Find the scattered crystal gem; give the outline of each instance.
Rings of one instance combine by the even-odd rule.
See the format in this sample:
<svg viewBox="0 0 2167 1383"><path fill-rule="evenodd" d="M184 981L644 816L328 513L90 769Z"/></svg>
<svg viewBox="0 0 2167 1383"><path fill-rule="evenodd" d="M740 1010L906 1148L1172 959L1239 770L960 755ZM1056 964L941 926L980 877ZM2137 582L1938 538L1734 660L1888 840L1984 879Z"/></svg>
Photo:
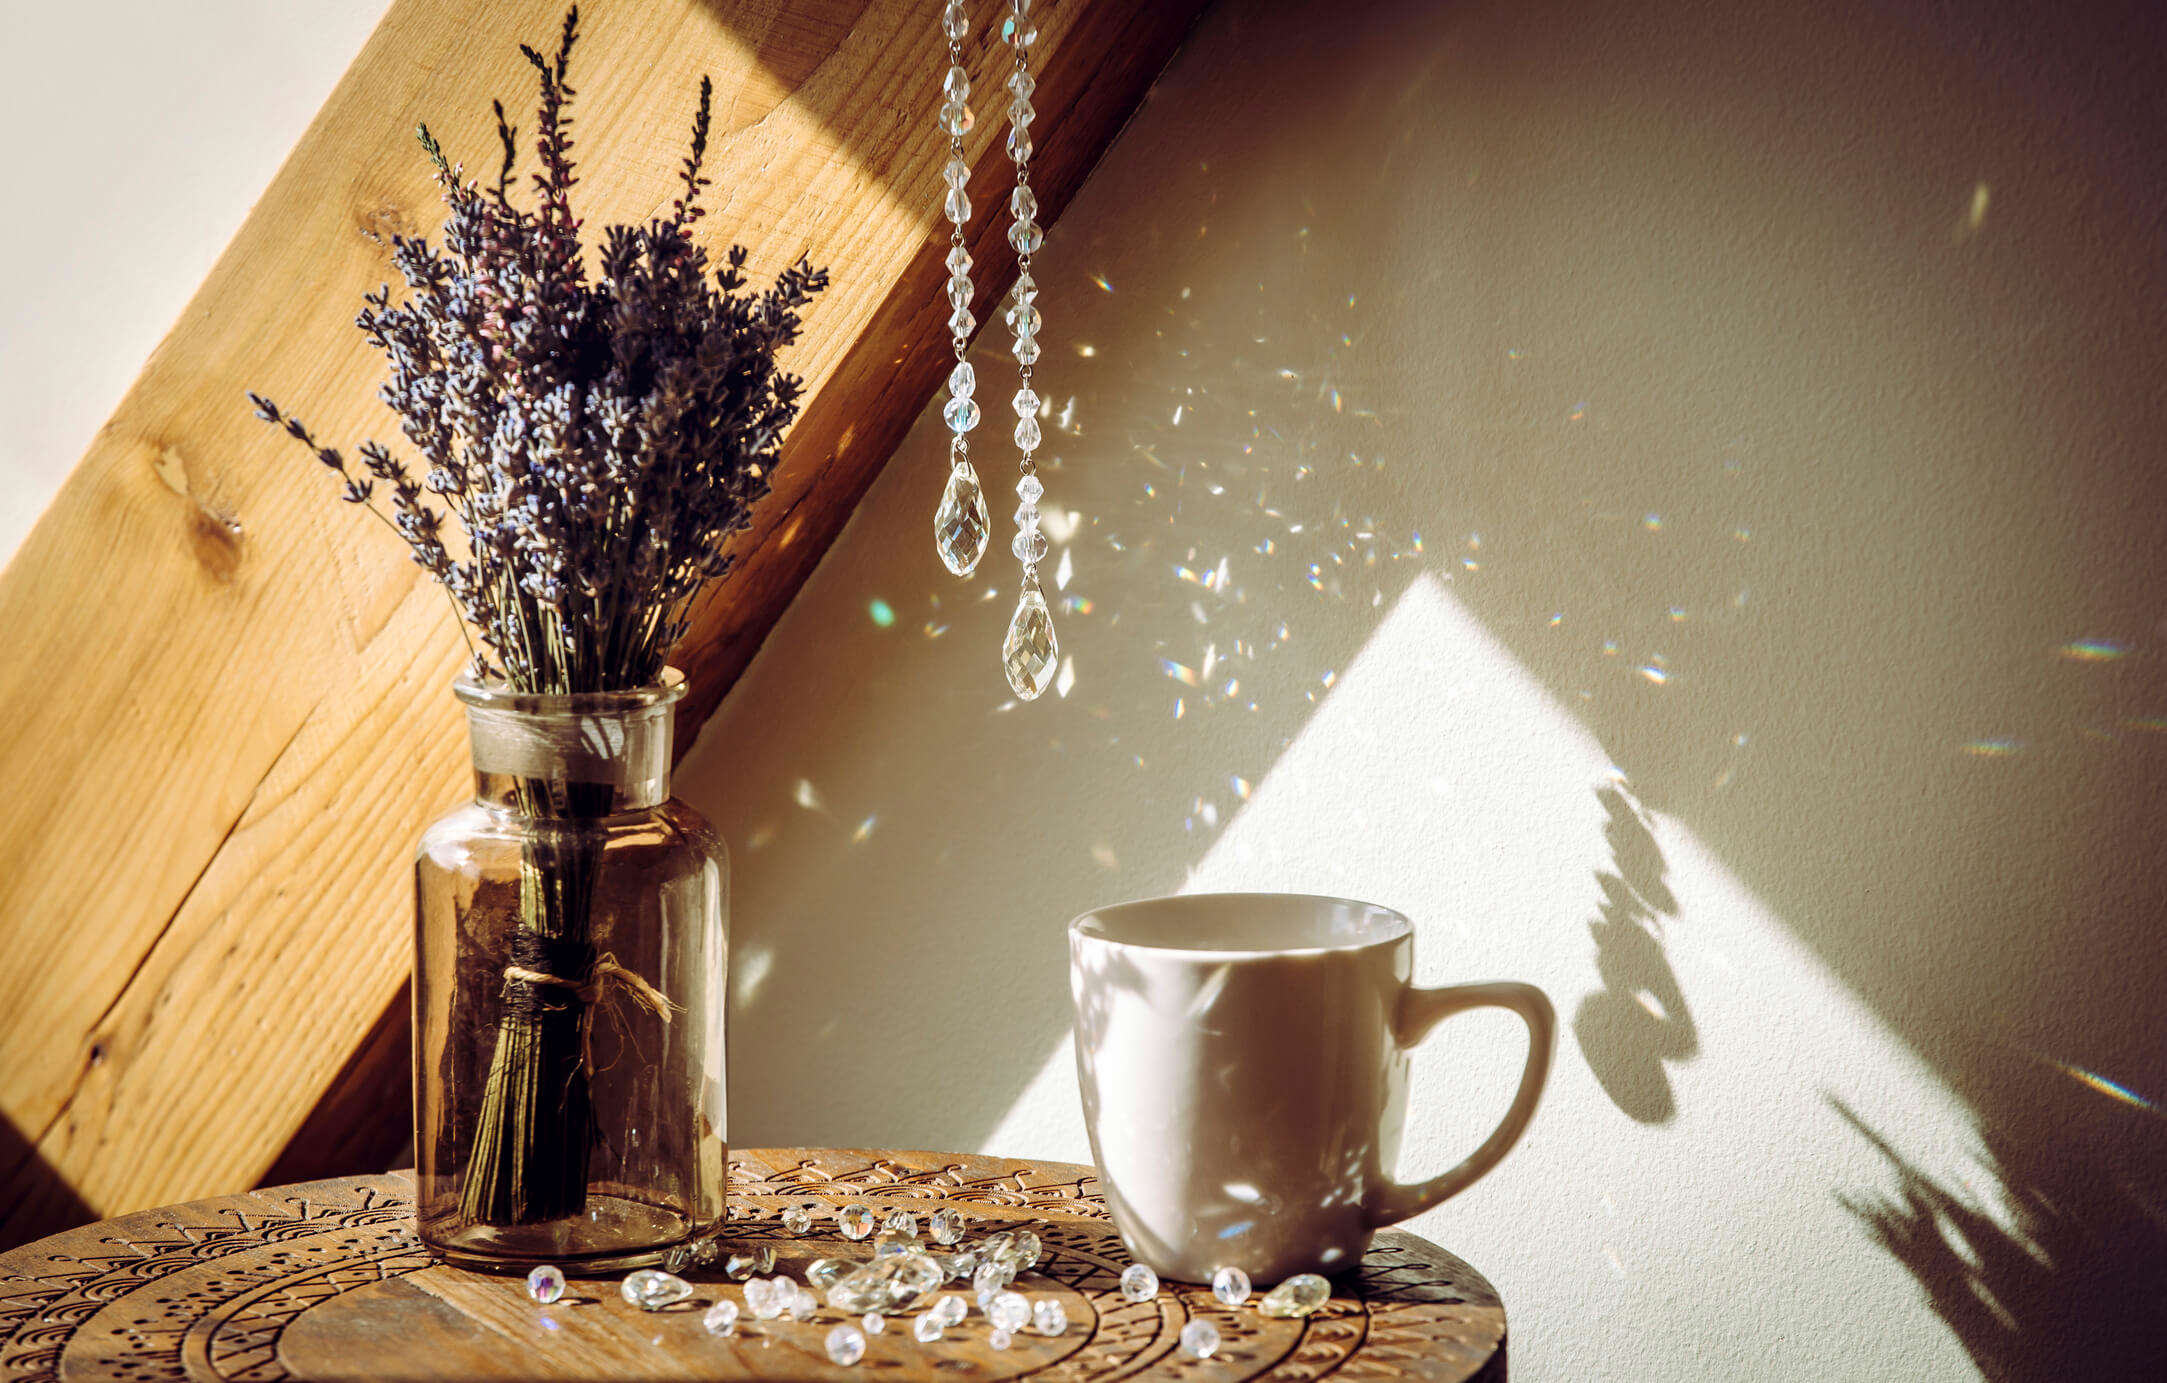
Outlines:
<svg viewBox="0 0 2167 1383"><path fill-rule="evenodd" d="M966 460L954 466L935 515L936 546L945 566L955 575L969 575L983 556L990 530L990 515L974 469Z"/></svg>
<svg viewBox="0 0 2167 1383"><path fill-rule="evenodd" d="M961 101L950 101L942 106L939 116L940 128L954 136L968 135L975 126L975 116L968 104Z"/></svg>
<svg viewBox="0 0 2167 1383"><path fill-rule="evenodd" d="M994 1350L1005 1350L1009 1348L1012 1342L1011 1332L996 1327L989 1334L987 1343Z"/></svg>
<svg viewBox="0 0 2167 1383"><path fill-rule="evenodd" d="M874 1240L874 1256L880 1258L909 1253L923 1253L923 1244L914 1236L892 1229L884 1229Z"/></svg>
<svg viewBox="0 0 2167 1383"><path fill-rule="evenodd" d="M1004 1291L993 1296L988 1305L986 1313L993 1329L1013 1332L1021 1329L1032 1319L1032 1312L1029 1302L1022 1294L1011 1291Z"/></svg>
<svg viewBox="0 0 2167 1383"><path fill-rule="evenodd" d="M703 1315L702 1324L709 1334L719 1336L728 1336L734 1333L741 1314L739 1303L729 1298L723 1297L714 1302Z"/></svg>
<svg viewBox="0 0 2167 1383"><path fill-rule="evenodd" d="M918 1235L918 1223L915 1214L906 1209L897 1209L889 1213L883 1222L884 1229L914 1238Z"/></svg>
<svg viewBox="0 0 2167 1383"><path fill-rule="evenodd" d="M1305 1273L1288 1278L1269 1291L1261 1301L1259 1308L1264 1315L1277 1318L1292 1318L1308 1316L1324 1305L1332 1295L1330 1285L1321 1275Z"/></svg>
<svg viewBox="0 0 2167 1383"><path fill-rule="evenodd" d="M1016 1232L1016 1252L1018 1272L1027 1271L1039 1262L1042 1252L1042 1246L1039 1237L1032 1230L1023 1229Z"/></svg>
<svg viewBox="0 0 2167 1383"><path fill-rule="evenodd" d="M829 1306L850 1315L861 1315L869 1311L884 1311L894 1305L897 1293L887 1272L872 1263L859 1267L834 1282L826 1293Z"/></svg>
<svg viewBox="0 0 2167 1383"><path fill-rule="evenodd" d="M725 1260L724 1267L725 1275L732 1281L743 1282L761 1272L763 1268L758 1255L749 1251L732 1252Z"/></svg>
<svg viewBox="0 0 2167 1383"><path fill-rule="evenodd" d="M1018 419L1014 432L1014 439L1018 447L1025 451L1034 450L1042 441L1042 430L1035 414Z"/></svg>
<svg viewBox="0 0 2167 1383"><path fill-rule="evenodd" d="M826 1353L833 1363L846 1367L855 1365L864 1357L867 1347L866 1335L856 1327L848 1325L839 1325L829 1332L825 1340Z"/></svg>
<svg viewBox="0 0 2167 1383"><path fill-rule="evenodd" d="M886 1317L880 1313L872 1312L865 1315L861 1318L860 1327L868 1336L883 1333L886 1325Z"/></svg>
<svg viewBox="0 0 2167 1383"><path fill-rule="evenodd" d="M807 1282L816 1289L824 1291L836 1281L860 1265L854 1260L824 1258L812 1261L803 1272Z"/></svg>
<svg viewBox="0 0 2167 1383"><path fill-rule="evenodd" d="M898 1256L898 1260L890 1270L891 1279L913 1297L935 1289L946 1280L946 1274L932 1258L921 1251L914 1250Z"/></svg>
<svg viewBox="0 0 2167 1383"><path fill-rule="evenodd" d="M958 225L963 225L970 220L972 213L972 206L966 191L960 187L952 187L946 193L943 204L944 212L947 218Z"/></svg>
<svg viewBox="0 0 2167 1383"><path fill-rule="evenodd" d="M664 1256L663 1266L668 1272L681 1273L694 1267L699 1262L699 1246L691 1242L685 1242L671 1246Z"/></svg>
<svg viewBox="0 0 2167 1383"><path fill-rule="evenodd" d="M621 1285L620 1292L625 1301L646 1311L655 1311L684 1300L692 1294L693 1288L689 1283L672 1274L651 1269L642 1269L629 1274Z"/></svg>
<svg viewBox="0 0 2167 1383"><path fill-rule="evenodd" d="M1237 1267L1221 1267L1212 1278L1212 1290L1216 1299L1225 1306L1232 1308L1241 1306L1251 1295L1252 1285L1245 1271Z"/></svg>
<svg viewBox="0 0 2167 1383"><path fill-rule="evenodd" d="M1018 416L1034 416L1038 413L1041 401L1038 395L1028 386L1016 392L1012 399L1012 405Z"/></svg>
<svg viewBox="0 0 2167 1383"><path fill-rule="evenodd" d="M1119 1287L1122 1297L1133 1304L1151 1301L1158 1296L1160 1288L1159 1278L1153 1269L1143 1264L1133 1264L1121 1274Z"/></svg>
<svg viewBox="0 0 2167 1383"><path fill-rule="evenodd" d="M1014 1269L987 1257L973 1273L972 1286L975 1293L984 1296L1002 1291L1015 1277ZM981 1254L986 1252L982 1245Z"/></svg>
<svg viewBox="0 0 2167 1383"><path fill-rule="evenodd" d="M948 380L949 392L956 397L971 397L975 392L975 369L969 361L958 361L951 371ZM936 1212L935 1220L942 1214L955 1215L953 1211ZM951 1238L940 1242L953 1243L955 1239ZM954 1221L960 1226L960 1216Z"/></svg>
<svg viewBox="0 0 2167 1383"><path fill-rule="evenodd" d="M959 65L952 65L944 76L943 93L952 100L961 100L968 95L970 88L969 74L965 68Z"/></svg>
<svg viewBox="0 0 2167 1383"><path fill-rule="evenodd" d="M755 1319L764 1320L771 1319L781 1313L781 1303L775 1300L773 1290L767 1279L755 1278L745 1283L743 1293L745 1306Z"/></svg>
<svg viewBox="0 0 2167 1383"><path fill-rule="evenodd" d="M866 1239L872 1232L875 1226L875 1216L870 1207L862 1203L853 1203L840 1209L837 1213L838 1226L845 1237L853 1241Z"/></svg>
<svg viewBox="0 0 2167 1383"><path fill-rule="evenodd" d="M1041 1297L1032 1304L1031 1315L1033 1326L1043 1336L1059 1336L1065 1333L1069 1324L1067 1313L1063 1303L1056 1298Z"/></svg>
<svg viewBox="0 0 2167 1383"><path fill-rule="evenodd" d="M963 1220L959 1212L949 1208L943 1208L934 1212L928 1217L927 1226L928 1234L937 1245L950 1246L956 1244L962 1236L964 1228ZM958 371L966 370L970 367L967 362L958 364ZM950 379L953 386L954 377L953 372Z"/></svg>
<svg viewBox="0 0 2167 1383"><path fill-rule="evenodd" d="M1182 1329L1179 1339L1181 1350L1198 1359L1207 1359L1216 1353L1220 1345L1220 1332L1209 1320L1195 1319L1187 1323Z"/></svg>
<svg viewBox="0 0 2167 1383"><path fill-rule="evenodd" d="M940 1298L929 1314L940 1322L944 1327L959 1324L968 1316L969 1306L961 1295L949 1294Z"/></svg>
<svg viewBox="0 0 2167 1383"><path fill-rule="evenodd" d="M1003 645L1003 665L1008 682L1018 697L1024 700L1035 700L1051 685L1058 666L1058 644L1050 614L1040 590L1034 581L1024 589L1010 623ZM1034 532L1041 546L1045 539Z"/></svg>
<svg viewBox="0 0 2167 1383"><path fill-rule="evenodd" d="M784 1228L793 1234L803 1235L809 1232L812 1226L812 1215L809 1209L802 1205L792 1205L782 1210L780 1218Z"/></svg>
<svg viewBox="0 0 2167 1383"><path fill-rule="evenodd" d="M915 1339L922 1343L938 1342L944 1334L944 1323L933 1313L927 1313L918 1317L914 1322L912 1332Z"/></svg>
<svg viewBox="0 0 2167 1383"><path fill-rule="evenodd" d="M565 1276L559 1268L551 1265L545 1265L534 1268L527 1277L527 1292L536 1303L547 1306L563 1298L566 1286Z"/></svg>
<svg viewBox="0 0 2167 1383"><path fill-rule="evenodd" d="M818 1298L808 1289L801 1285L791 1284L786 1288L787 1296L785 1310L792 1321L807 1319L816 1313L820 1304ZM784 1282L786 1279L771 1279L775 1282Z"/></svg>
<svg viewBox="0 0 2167 1383"><path fill-rule="evenodd" d="M952 275L967 275L974 262L964 245L956 245L951 247L945 263Z"/></svg>

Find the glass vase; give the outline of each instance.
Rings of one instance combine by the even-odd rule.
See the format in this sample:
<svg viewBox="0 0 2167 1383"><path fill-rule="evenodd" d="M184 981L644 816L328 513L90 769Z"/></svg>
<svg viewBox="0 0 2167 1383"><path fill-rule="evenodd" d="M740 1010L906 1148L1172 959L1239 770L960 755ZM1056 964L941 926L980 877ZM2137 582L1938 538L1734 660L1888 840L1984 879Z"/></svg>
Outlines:
<svg viewBox="0 0 2167 1383"><path fill-rule="evenodd" d="M673 718L683 679L672 670L660 686L621 692L539 696L462 678L454 688L468 716L476 796L429 827L416 853L417 943L413 990L418 1234L435 1252L459 1266L522 1272L541 1262L597 1274L651 1263L720 1227L726 1187L724 1019L727 973L727 855L700 815L670 796Z"/></svg>

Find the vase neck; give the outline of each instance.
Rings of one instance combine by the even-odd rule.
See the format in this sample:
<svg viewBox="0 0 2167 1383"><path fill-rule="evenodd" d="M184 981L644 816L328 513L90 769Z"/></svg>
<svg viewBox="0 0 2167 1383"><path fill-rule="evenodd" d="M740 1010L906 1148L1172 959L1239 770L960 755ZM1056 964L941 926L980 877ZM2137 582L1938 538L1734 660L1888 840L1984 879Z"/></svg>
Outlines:
<svg viewBox="0 0 2167 1383"><path fill-rule="evenodd" d="M682 692L681 679L634 691L553 695L519 693L462 679L457 691L467 710L477 801L502 810L537 817L597 817L654 807L670 796L675 701Z"/></svg>

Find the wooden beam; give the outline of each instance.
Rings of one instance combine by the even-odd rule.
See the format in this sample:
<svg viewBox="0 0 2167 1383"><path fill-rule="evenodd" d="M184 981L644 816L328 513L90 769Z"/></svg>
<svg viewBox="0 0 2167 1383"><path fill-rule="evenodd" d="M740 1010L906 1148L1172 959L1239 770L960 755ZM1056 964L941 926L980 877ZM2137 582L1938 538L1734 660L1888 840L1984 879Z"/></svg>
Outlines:
<svg viewBox="0 0 2167 1383"><path fill-rule="evenodd" d="M514 45L554 35L559 0L398 0L0 581L0 624L11 640L0 690L0 1101L0 1245L49 1220L60 1195L100 1215L252 1185L284 1153L333 1082L353 1108L323 1111L309 1129L405 1124L381 1076L399 1048L382 1036L408 968L408 853L421 828L464 790L463 728L447 689L462 648L446 604L387 533L337 505L322 473L247 414L244 389L269 392L338 443L396 430L374 398L378 365L349 324L363 292L391 274L379 235L433 229L441 214L411 131L420 119L478 169L493 159L489 99L528 110L531 77ZM680 724L688 742L820 556L946 369L936 193L947 147L931 121L946 60L932 5L905 0L618 0L591 5L577 58L579 209L590 225L645 219L667 204L699 75L713 74L718 92L708 244L745 243L757 274L809 253L834 273L791 365L808 378L809 399L735 578L703 606L682 659L697 690ZM1184 34L1202 0L1040 0L1038 180L1046 219L1057 215ZM970 137L982 319L1013 272L1002 234L1003 122L986 117ZM1007 51L988 30L965 45L976 90L997 92Z"/></svg>

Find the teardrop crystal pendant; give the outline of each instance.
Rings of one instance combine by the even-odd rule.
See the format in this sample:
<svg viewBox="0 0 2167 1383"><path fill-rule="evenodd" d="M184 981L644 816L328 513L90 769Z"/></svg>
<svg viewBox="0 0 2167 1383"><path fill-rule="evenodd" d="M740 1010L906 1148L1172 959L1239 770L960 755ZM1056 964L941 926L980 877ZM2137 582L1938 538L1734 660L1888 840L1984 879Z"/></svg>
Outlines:
<svg viewBox="0 0 2167 1383"><path fill-rule="evenodd" d="M953 467L935 516L936 546L944 565L956 576L970 575L984 555L990 530L990 514L974 469L967 460L959 460Z"/></svg>
<svg viewBox="0 0 2167 1383"><path fill-rule="evenodd" d="M1058 660L1058 645L1050 612L1035 578L1027 582L1011 620L1003 646L1003 663L1008 682L1018 697L1026 701L1038 698L1053 682Z"/></svg>

